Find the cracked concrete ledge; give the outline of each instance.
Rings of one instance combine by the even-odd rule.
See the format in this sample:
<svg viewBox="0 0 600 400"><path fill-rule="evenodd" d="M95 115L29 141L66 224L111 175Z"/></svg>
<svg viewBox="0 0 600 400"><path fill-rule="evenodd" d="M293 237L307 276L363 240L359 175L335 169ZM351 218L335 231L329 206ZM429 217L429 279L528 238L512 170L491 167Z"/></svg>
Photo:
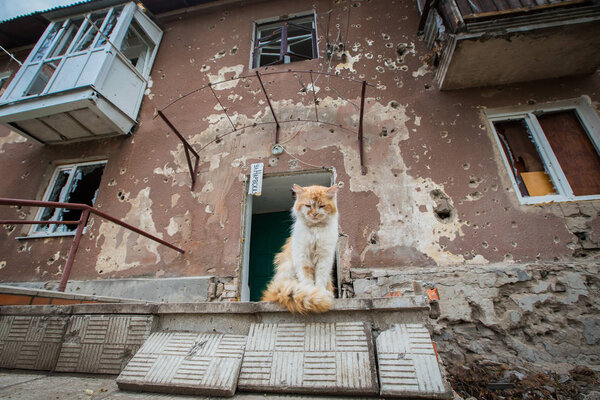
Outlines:
<svg viewBox="0 0 600 400"><path fill-rule="evenodd" d="M155 314L159 315L184 314L251 314L267 313L290 314L287 310L280 308L276 303L256 302L239 303L235 302L205 303L176 303L160 304L156 303L134 304L123 303L117 304L86 304L62 306L47 305L33 306L5 306L0 308L0 315L41 315L102 314ZM348 299L335 299L332 306L331 310L323 315L330 315L336 312L367 311L380 312L403 311L429 311L429 299L425 296L407 296L398 298Z"/></svg>
<svg viewBox="0 0 600 400"><path fill-rule="evenodd" d="M120 303L145 303L142 300L116 297L98 296L72 293L68 293L50 290L36 289L6 285L0 285L0 294L22 295L26 296L54 298L71 300L92 301Z"/></svg>

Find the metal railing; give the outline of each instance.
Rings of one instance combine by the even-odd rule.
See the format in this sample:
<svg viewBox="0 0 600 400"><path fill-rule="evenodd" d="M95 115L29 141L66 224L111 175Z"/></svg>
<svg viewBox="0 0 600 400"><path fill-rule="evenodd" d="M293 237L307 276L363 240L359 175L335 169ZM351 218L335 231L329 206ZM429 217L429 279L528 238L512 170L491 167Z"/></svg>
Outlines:
<svg viewBox="0 0 600 400"><path fill-rule="evenodd" d="M94 214L98 216L130 230L166 246L183 254L184 250L122 221L85 204L75 203L53 202L22 199L0 198L0 205L10 205L35 207L58 208L74 210L83 210L78 221L61 221L51 220L47 221L31 220L0 220L0 224L18 225L26 225L37 224L46 225L50 224L71 225L77 225L76 231L66 262L58 289L59 291L64 292L69 278L74 260L83 232L90 214Z"/></svg>

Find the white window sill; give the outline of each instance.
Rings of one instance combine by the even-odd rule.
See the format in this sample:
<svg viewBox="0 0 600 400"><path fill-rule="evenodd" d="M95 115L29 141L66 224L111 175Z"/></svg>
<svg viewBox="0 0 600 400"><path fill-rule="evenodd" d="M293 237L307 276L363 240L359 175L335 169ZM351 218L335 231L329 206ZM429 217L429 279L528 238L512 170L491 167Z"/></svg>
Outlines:
<svg viewBox="0 0 600 400"><path fill-rule="evenodd" d="M74 232L69 232L55 233L47 234L39 233L26 236L21 236L14 238L17 240L38 239L49 238L58 237L75 236L76 232L77 231L72 231ZM85 232L85 227L83 232L84 234Z"/></svg>

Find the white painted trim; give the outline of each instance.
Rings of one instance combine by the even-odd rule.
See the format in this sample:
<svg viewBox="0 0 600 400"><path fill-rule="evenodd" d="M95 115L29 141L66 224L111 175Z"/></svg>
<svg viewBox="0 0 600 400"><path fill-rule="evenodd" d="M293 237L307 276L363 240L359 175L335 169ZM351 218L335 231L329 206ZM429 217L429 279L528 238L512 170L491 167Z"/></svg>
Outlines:
<svg viewBox="0 0 600 400"><path fill-rule="evenodd" d="M574 110L600 157L600 119L591 105L591 100L587 95L577 98L537 104L511 106L484 110L489 126L492 132L517 196L521 204L535 204L555 202L593 200L600 199L600 192L596 195L578 196L574 195L566 177L537 119L536 114L558 111ZM546 171L550 176L557 191L557 195L552 195L529 197L522 196L513 173L511 164L504 151L493 122L509 121L510 120L524 120L528 126L538 149L540 156L546 167Z"/></svg>
<svg viewBox="0 0 600 400"><path fill-rule="evenodd" d="M252 211L253 205L253 196L247 194L248 190L248 181L246 178L246 183L244 187L245 198L246 198L245 204L242 237L243 241L242 246L242 257L241 280L240 301L244 302L248 302L250 299L249 276L249 261L251 237Z"/></svg>

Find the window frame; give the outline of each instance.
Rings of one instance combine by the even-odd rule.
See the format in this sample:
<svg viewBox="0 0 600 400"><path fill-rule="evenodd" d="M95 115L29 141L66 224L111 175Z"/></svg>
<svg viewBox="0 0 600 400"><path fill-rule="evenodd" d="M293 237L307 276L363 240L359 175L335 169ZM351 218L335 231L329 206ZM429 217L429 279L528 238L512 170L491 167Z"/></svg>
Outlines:
<svg viewBox="0 0 600 400"><path fill-rule="evenodd" d="M250 68L255 69L273 65L288 64L292 61L285 62L285 56L292 55L303 57L301 55L284 52L284 44L286 44L285 48L287 48L287 25L291 24L308 30L308 28L297 25L293 22L303 19L310 19L312 23L312 28L310 28L310 33L312 37L312 57L305 60L319 59L317 27L317 22L315 9L307 12L289 14L286 18L278 17L263 19L254 22ZM259 29L276 28L274 33L267 37L273 37L277 31L281 29L280 36L281 43L279 59L275 62L270 63L263 65L258 65L261 53L259 51Z"/></svg>
<svg viewBox="0 0 600 400"><path fill-rule="evenodd" d="M61 164L56 166L44 192L42 197L42 201L48 201L60 172L67 170L71 170L71 172L64 187L70 188L75 175L73 172L79 167L94 165L101 165L106 166L108 160L94 160L96 161L79 162L75 163ZM41 231L37 229L42 225L40 224L35 224L30 227L27 236L23 239L34 238L61 237L62 236L72 236L76 234L75 230L67 232L55 232L61 224L56 224L50 225L51 231ZM46 207L39 207L33 219L33 220L37 221L41 220L43 214ZM64 202L64 195L61 193L57 202ZM48 221L55 221L54 215ZM60 209L56 208L54 213ZM66 195L71 191L66 191Z"/></svg>
<svg viewBox="0 0 600 400"><path fill-rule="evenodd" d="M7 70L0 72L0 96L2 95L7 88L10 83L10 79L12 75L12 71L10 70Z"/></svg>
<svg viewBox="0 0 600 400"><path fill-rule="evenodd" d="M69 58L87 55L88 60L92 53L109 50L112 46L107 42L100 46L95 47L101 36L99 32L103 32L115 12L119 13L116 23L111 32L111 43L115 41L118 31L128 17L126 5L116 5L116 6L94 10L88 12L67 17L52 21L38 42L21 68L33 66L36 67L29 83L23 93L19 95L21 99L33 98L47 94L51 88L56 78ZM55 63L56 67L52 75L45 85L41 92L29 94L41 69L48 63ZM52 55L61 43L73 22L82 18L81 24L62 55ZM75 50L89 30L95 30L94 38L85 49ZM99 27L93 29L86 17L90 18L94 14L99 14L104 12L106 13ZM40 58L36 59L43 45L52 31L57 26L57 32ZM83 68L78 73L83 73Z"/></svg>
<svg viewBox="0 0 600 400"><path fill-rule="evenodd" d="M554 202L577 201L593 200L600 199L600 193L595 195L575 196L573 191L537 119L537 115L561 111L574 111L582 127L587 134L600 158L600 119L591 105L591 99L587 96L582 96L578 98L532 105L512 106L485 110L485 115L508 174L520 203L526 205ZM493 122L515 121L516 120L524 120L528 127L546 169L558 193L544 196L523 196L520 191L510 162L507 158Z"/></svg>

